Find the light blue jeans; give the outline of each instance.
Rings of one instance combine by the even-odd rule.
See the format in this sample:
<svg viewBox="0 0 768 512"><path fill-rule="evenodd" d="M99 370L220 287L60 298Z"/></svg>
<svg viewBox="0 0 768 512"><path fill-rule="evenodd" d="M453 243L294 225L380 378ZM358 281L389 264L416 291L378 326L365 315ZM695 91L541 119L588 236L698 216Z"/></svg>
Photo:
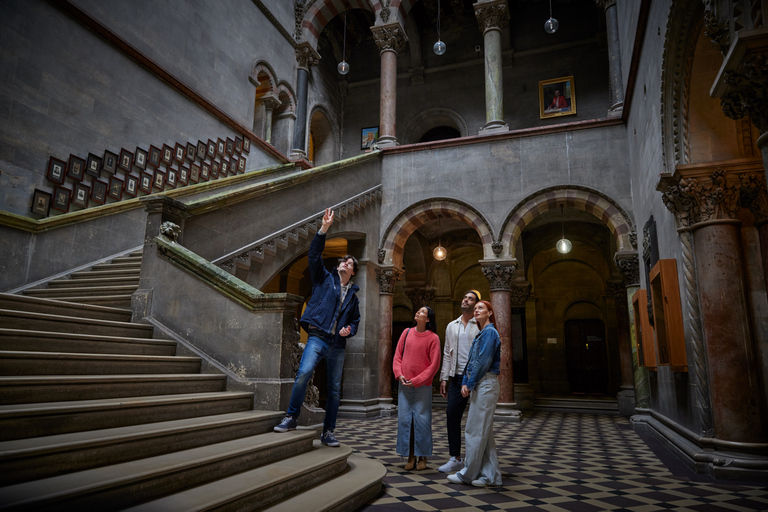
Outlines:
<svg viewBox="0 0 768 512"><path fill-rule="evenodd" d="M301 410L301 406L304 401L307 387L316 367L320 360L326 358L327 391L326 412L324 422L324 430L334 431L340 400L340 391L345 355L345 348L333 347L331 341L311 334L308 339L302 355L299 368L293 386L287 415L298 418Z"/></svg>
<svg viewBox="0 0 768 512"><path fill-rule="evenodd" d="M500 391L500 387L497 376L491 373L486 373L480 380L470 395L469 400L470 407L465 428L465 444L466 448L465 467L456 474L461 480L468 484L475 480L483 480L486 484L495 485L502 485L502 478L493 435L493 418Z"/></svg>
<svg viewBox="0 0 768 512"><path fill-rule="evenodd" d="M398 396L398 431L396 452L402 456L431 456L433 449L432 424L432 384L416 388L399 385ZM414 453L410 453L410 438L411 428L414 433Z"/></svg>

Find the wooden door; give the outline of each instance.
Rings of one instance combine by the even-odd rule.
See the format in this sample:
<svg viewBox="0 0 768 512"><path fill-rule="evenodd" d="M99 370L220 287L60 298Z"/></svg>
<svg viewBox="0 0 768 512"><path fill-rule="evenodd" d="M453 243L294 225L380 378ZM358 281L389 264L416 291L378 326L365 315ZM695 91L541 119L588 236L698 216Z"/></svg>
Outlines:
<svg viewBox="0 0 768 512"><path fill-rule="evenodd" d="M606 351L605 330L603 322L597 319L567 320L565 327L565 339L567 362L567 370L571 393L598 394L603 394L607 392L608 374Z"/></svg>

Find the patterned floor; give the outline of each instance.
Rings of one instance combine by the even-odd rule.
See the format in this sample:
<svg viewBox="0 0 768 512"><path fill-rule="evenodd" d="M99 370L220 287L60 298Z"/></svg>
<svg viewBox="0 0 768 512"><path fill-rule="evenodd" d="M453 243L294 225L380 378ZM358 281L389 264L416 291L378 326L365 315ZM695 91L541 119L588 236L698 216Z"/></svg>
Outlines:
<svg viewBox="0 0 768 512"><path fill-rule="evenodd" d="M367 457L377 459L387 467L384 494L361 510L372 512L420 510L425 511L513 510L518 511L649 511L664 510L687 511L739 511L768 510L768 485L724 482L691 473L671 455L661 453L663 449L650 443L664 461L632 430L625 417L538 412L526 413L522 423L495 423L495 437L503 478L503 486L485 489L449 483L437 467L448 459L444 409L435 409L433 414L434 456L425 471L404 471L404 461L395 452L397 423L395 417L360 420L341 419L335 433L339 440Z"/></svg>

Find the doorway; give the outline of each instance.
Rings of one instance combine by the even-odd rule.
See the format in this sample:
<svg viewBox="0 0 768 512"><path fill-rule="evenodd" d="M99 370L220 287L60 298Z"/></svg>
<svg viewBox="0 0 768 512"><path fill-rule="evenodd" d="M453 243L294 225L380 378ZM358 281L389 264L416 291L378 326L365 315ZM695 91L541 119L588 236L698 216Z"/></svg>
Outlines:
<svg viewBox="0 0 768 512"><path fill-rule="evenodd" d="M567 374L571 392L577 394L607 394L608 373L604 322L598 319L575 319L566 321L565 328L565 338L567 362Z"/></svg>

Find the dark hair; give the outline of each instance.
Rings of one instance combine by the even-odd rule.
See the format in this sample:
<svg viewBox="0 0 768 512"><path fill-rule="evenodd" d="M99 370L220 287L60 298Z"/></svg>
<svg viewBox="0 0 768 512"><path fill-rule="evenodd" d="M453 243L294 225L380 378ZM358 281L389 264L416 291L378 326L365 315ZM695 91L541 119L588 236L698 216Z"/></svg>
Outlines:
<svg viewBox="0 0 768 512"><path fill-rule="evenodd" d="M353 256L348 254L338 260L337 265L344 261L348 261L346 260L351 259L353 260L353 270L354 274L357 274L359 269L359 265L358 260Z"/></svg>
<svg viewBox="0 0 768 512"><path fill-rule="evenodd" d="M489 314L489 322L495 327L494 315L494 311L492 306L490 302L483 300L482 300L477 303L480 304L480 303L484 304L491 314L490 316Z"/></svg>
<svg viewBox="0 0 768 512"><path fill-rule="evenodd" d="M433 309L428 306L424 305L422 307L427 309L428 317L428 321L426 326L427 330L431 331L437 335L436 328L436 324L435 313ZM414 320L414 326L417 324Z"/></svg>
<svg viewBox="0 0 768 512"><path fill-rule="evenodd" d="M470 293L474 295L476 299L476 302L479 302L481 299L477 291L473 290L468 290L465 295Z"/></svg>

